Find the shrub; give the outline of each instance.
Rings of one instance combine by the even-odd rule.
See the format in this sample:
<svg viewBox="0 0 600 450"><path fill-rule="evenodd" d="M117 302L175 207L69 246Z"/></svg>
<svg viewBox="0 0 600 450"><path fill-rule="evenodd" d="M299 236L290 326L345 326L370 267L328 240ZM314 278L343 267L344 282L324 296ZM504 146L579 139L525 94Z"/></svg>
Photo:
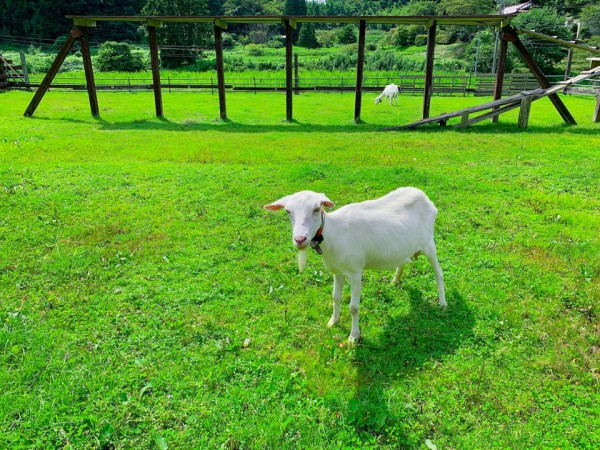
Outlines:
<svg viewBox="0 0 600 450"><path fill-rule="evenodd" d="M377 48L377 44L373 43L368 43L370 44L366 44L366 49L369 51L375 51Z"/></svg>
<svg viewBox="0 0 600 450"><path fill-rule="evenodd" d="M336 44L337 38L337 30L316 30L316 34L317 40L320 46L328 48L332 47Z"/></svg>
<svg viewBox="0 0 600 450"><path fill-rule="evenodd" d="M417 46L423 46L427 44L427 35L425 34L420 34L415 37L414 44Z"/></svg>
<svg viewBox="0 0 600 450"><path fill-rule="evenodd" d="M246 53L251 56L260 56L264 55L264 48L263 46L259 44L255 44L251 43L246 45L245 48Z"/></svg>
<svg viewBox="0 0 600 450"><path fill-rule="evenodd" d="M235 42L233 38L230 34L226 33L223 33L222 36L222 46L225 48L232 48L235 44Z"/></svg>
<svg viewBox="0 0 600 450"><path fill-rule="evenodd" d="M266 47L271 48L275 48L275 49L279 48L283 48L284 46L282 42L278 40L271 40L266 43Z"/></svg>
<svg viewBox="0 0 600 450"><path fill-rule="evenodd" d="M130 45L125 43L121 43L106 41L100 47L96 59L96 66L100 72L115 71L134 72L146 70L143 59L139 53L133 53Z"/></svg>
<svg viewBox="0 0 600 450"><path fill-rule="evenodd" d="M343 44L349 44L357 42L357 37L355 31L355 26L350 24L339 29L337 35L337 39L338 43Z"/></svg>

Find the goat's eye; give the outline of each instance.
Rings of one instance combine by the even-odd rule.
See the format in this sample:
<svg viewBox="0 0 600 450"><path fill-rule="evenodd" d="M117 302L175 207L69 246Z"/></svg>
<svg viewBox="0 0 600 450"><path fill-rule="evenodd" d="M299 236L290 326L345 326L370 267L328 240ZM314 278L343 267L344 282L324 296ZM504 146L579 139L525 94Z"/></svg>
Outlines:
<svg viewBox="0 0 600 450"><path fill-rule="evenodd" d="M320 206L319 208L315 208L313 211L313 214L316 214L320 212Z"/></svg>

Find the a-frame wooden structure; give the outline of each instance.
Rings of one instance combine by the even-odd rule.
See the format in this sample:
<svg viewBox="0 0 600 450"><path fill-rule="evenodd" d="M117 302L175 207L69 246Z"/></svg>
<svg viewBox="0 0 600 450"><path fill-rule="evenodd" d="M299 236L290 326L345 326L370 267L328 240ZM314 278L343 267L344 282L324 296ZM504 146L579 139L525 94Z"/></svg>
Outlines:
<svg viewBox="0 0 600 450"><path fill-rule="evenodd" d="M485 26L500 28L508 24L511 17L506 15L483 15L481 16L297 16L103 16L66 16L74 22L73 28L25 112L25 117L33 115L75 42L80 41L91 112L93 116L99 116L99 111L88 39L88 28L93 27L100 21L122 21L143 23L147 25L152 68L156 115L161 118L163 114L158 49L156 37L157 28L173 23L205 23L214 25L214 33L220 113L222 119L227 119L225 87L225 78L223 66L222 31L227 29L228 24L266 24L284 26L286 38L286 120L291 121L293 117L292 31L298 23L353 23L358 25L358 54L355 97L354 121L360 122L362 97L362 88L366 29L368 24L386 24L419 25L426 27L428 31L426 74L423 101L423 117L428 118L433 87L433 74L436 31L439 25Z"/></svg>
<svg viewBox="0 0 600 450"><path fill-rule="evenodd" d="M433 90L435 42L438 25L490 26L501 30L502 35L494 93L494 101L501 100L508 45L512 43L540 84L542 90L549 90L550 83L519 38L519 32L534 33L511 28L511 15L486 15L482 16L358 16L354 17L312 16L105 16L94 17L86 16L66 16L73 20L74 26L25 112L25 117L33 115L75 42L80 41L91 113L95 116L100 116L88 39L88 29L100 21L121 21L145 23L148 30L148 41L150 49L156 116L163 117L163 110L158 46L156 37L157 29L170 23L204 23L213 24L220 116L223 120L227 118L225 80L222 41L222 31L227 29L228 24L233 23L284 25L286 38L286 120L293 121L292 32L298 23L356 23L359 29L355 97L354 120L359 124L361 115L363 73L366 29L368 24L387 24L420 25L427 28L427 47L422 115L423 120L412 124L417 126L429 122L431 97ZM548 96L565 122L575 124L575 120L559 97L553 92L548 92ZM499 114L506 111L504 103L495 104L489 117L496 123ZM445 120L440 120L441 125L445 125Z"/></svg>

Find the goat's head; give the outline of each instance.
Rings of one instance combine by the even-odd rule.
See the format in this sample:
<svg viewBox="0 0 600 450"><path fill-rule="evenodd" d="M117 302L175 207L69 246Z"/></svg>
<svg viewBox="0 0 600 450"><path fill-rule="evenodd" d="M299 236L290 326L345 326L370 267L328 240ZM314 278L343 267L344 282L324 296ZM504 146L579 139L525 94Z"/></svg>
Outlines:
<svg viewBox="0 0 600 450"><path fill-rule="evenodd" d="M380 104L381 102L381 96L377 97L375 100L375 104Z"/></svg>
<svg viewBox="0 0 600 450"><path fill-rule="evenodd" d="M273 203L264 206L265 209L273 211L284 209L289 214L292 225L293 245L299 249L305 249L316 234L321 226L322 222L321 210L323 206L330 208L335 204L323 194L310 191L302 191L282 198Z"/></svg>

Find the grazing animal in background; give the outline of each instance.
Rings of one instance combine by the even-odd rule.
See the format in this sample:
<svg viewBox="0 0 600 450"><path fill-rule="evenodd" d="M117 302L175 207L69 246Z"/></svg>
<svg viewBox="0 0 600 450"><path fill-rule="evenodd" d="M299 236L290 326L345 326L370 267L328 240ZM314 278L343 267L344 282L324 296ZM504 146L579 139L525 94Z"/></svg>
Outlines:
<svg viewBox="0 0 600 450"><path fill-rule="evenodd" d="M299 265L302 272L308 248L312 247L321 255L325 266L334 275L333 296L333 314L327 326L332 327L340 321L340 306L343 286L347 278L351 288L351 299L349 308L352 318L352 324L349 342L354 344L360 337L358 318L363 269L396 269L393 281L398 283L405 264L421 253L426 255L434 269L437 283L440 306L446 306L443 277L442 271L437 259L434 237L434 224L438 210L422 190L411 187L402 187L378 199L350 204L328 214L323 207L331 208L335 205L325 194L308 191L302 191L282 198L263 207L272 211L283 209L289 214L292 225L292 243L299 251Z"/></svg>
<svg viewBox="0 0 600 450"><path fill-rule="evenodd" d="M381 103L383 97L389 97L390 105L392 105L392 100L396 98L396 106L398 103L398 99L399 89L397 85L393 84L388 84L384 89L380 95L375 99L375 104L377 104Z"/></svg>

